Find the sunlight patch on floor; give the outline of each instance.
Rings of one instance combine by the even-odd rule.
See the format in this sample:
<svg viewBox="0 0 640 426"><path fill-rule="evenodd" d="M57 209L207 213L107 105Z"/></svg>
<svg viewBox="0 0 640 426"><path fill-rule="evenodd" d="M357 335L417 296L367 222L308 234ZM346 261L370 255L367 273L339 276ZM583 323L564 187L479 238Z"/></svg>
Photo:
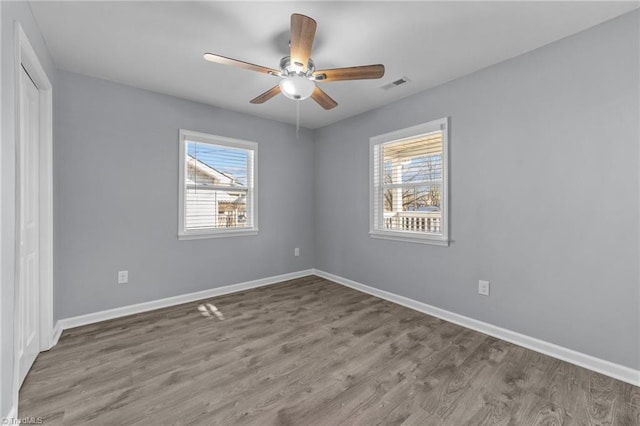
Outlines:
<svg viewBox="0 0 640 426"><path fill-rule="evenodd" d="M219 320L225 320L223 313L219 311L217 307L211 303L202 304L198 305L198 310L203 317L211 318L215 317Z"/></svg>

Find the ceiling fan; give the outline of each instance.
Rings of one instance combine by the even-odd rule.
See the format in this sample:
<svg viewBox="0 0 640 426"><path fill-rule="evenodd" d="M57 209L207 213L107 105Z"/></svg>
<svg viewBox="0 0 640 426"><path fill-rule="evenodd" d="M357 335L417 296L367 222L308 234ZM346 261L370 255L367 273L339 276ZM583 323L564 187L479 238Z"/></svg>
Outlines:
<svg viewBox="0 0 640 426"><path fill-rule="evenodd" d="M210 53L204 53L204 59L216 63L235 66L276 76L281 78L280 83L250 101L254 104L261 104L281 93L290 99L302 100L310 97L322 107L327 110L337 107L337 102L316 85L316 82L325 82L366 79L378 79L384 76L385 66L380 64L320 70L316 70L314 62L310 57L311 50L317 25L315 20L304 15L293 13L291 17L290 54L282 58L278 70Z"/></svg>

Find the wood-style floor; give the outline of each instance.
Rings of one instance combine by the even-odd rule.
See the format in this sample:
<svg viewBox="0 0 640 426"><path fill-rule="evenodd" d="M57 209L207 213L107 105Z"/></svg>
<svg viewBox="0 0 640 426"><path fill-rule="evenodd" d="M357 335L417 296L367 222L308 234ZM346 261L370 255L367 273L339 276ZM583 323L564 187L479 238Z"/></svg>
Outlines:
<svg viewBox="0 0 640 426"><path fill-rule="evenodd" d="M312 276L279 284L67 330L56 347L38 357L20 392L19 417L43 417L45 425L184 425L233 424L272 425L561 425L640 425L640 389L578 367Z"/></svg>

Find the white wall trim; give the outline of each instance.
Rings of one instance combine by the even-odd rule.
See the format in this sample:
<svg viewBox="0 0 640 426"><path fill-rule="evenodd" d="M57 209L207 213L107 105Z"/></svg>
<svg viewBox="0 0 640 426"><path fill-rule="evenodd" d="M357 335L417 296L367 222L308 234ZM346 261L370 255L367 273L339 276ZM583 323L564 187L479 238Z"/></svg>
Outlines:
<svg viewBox="0 0 640 426"><path fill-rule="evenodd" d="M93 313L68 318L59 320L56 325L56 330L59 329L58 338L63 330L139 313L191 302L250 289L274 284L293 279L300 278L306 276L313 275L313 270L309 269L251 281L229 285L167 298L125 306Z"/></svg>
<svg viewBox="0 0 640 426"><path fill-rule="evenodd" d="M449 116L409 127L370 137L369 145L369 234L371 238L401 241L442 246L449 246L449 222L450 218L449 205ZM382 184L382 175L376 175L376 169L380 174L384 168L382 164L384 155L381 154L382 146L387 143L408 140L423 135L429 134L438 131L442 131L442 181L440 193L441 197L441 235L429 234L407 231L400 231L386 230L382 222L382 211L378 210L382 205L380 200Z"/></svg>
<svg viewBox="0 0 640 426"><path fill-rule="evenodd" d="M179 169L178 208L178 240L184 240L258 235L258 222L258 150L259 146L257 142L192 131L179 128ZM219 228L187 229L185 220L186 216L185 209L186 200L185 185L186 176L185 172L186 156L186 147L187 141L237 148L247 151L246 199L247 225L251 222L247 228L237 228L233 229Z"/></svg>
<svg viewBox="0 0 640 426"><path fill-rule="evenodd" d="M20 83L21 67L25 68L38 90L40 98L40 123L39 148L40 152L39 169L39 263L40 279L39 300L39 350L49 350L52 345L51 339L53 327L53 174L52 146L53 136L53 115L52 84L25 32L19 22L15 20L14 29L14 103L15 112L14 143L16 147L16 158L19 158L20 135ZM18 357L19 328L16 321L14 321L13 399L13 407L17 407L20 387ZM20 188L19 169L16 168L15 204L16 208L16 253L14 267L17 272L19 228L18 223L20 216L18 209ZM14 292L14 312L18 307L18 288ZM16 283L19 278L15 275Z"/></svg>
<svg viewBox="0 0 640 426"><path fill-rule="evenodd" d="M51 347L55 346L58 342L63 330L62 325L60 321L56 321L55 325L52 332L50 342L51 340Z"/></svg>
<svg viewBox="0 0 640 426"><path fill-rule="evenodd" d="M310 269L201 291L112 309L59 320L54 328L51 339L55 346L63 330L157 309L168 307L273 284L310 275L316 275L353 289L462 326L509 342L614 378L640 387L640 371L551 343L455 313L412 299L379 289L317 269Z"/></svg>
<svg viewBox="0 0 640 426"><path fill-rule="evenodd" d="M465 327L509 342L608 376L636 386L640 386L640 371L551 343L455 313L412 299L379 289L317 269L313 269L313 274L345 286L409 308Z"/></svg>
<svg viewBox="0 0 640 426"><path fill-rule="evenodd" d="M40 162L39 166L40 174L39 186L40 190L39 198L40 214L39 220L40 226L40 325L40 350L48 350L51 346L50 338L53 327L53 300L52 296L53 278L53 155L52 151L53 119L52 85L37 55L20 23L15 22L15 71L16 123L15 138L17 147L20 137L20 108L19 101L20 67L24 66L37 87L40 97Z"/></svg>
<svg viewBox="0 0 640 426"><path fill-rule="evenodd" d="M3 332L2 321L2 301L0 301L0 344L4 345L6 340L9 340ZM0 211L3 211L5 202L5 195L0 184ZM3 393L3 387L0 383L0 415L3 414L2 401L5 401ZM2 102L0 101L0 141L2 138L2 129L4 129L2 125ZM2 351L0 351L0 378L2 375L5 367L2 358ZM4 99L2 92L2 67L0 64L0 100ZM0 241L5 238L4 234L5 232L2 227L2 222L0 219ZM0 34L2 34L2 7L0 7ZM0 294L2 294L3 284L0 279ZM2 263L4 256L0 253L0 266ZM4 149L0 144L0 154ZM0 176L2 176L2 169L0 163Z"/></svg>

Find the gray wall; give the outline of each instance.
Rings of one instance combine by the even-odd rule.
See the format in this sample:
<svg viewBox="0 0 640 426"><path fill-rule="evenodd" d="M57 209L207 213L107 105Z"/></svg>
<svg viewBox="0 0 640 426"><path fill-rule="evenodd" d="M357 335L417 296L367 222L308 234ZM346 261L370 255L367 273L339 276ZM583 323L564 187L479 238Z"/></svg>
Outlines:
<svg viewBox="0 0 640 426"><path fill-rule="evenodd" d="M15 235L15 148L14 123L15 117L14 62L14 21L20 23L37 54L51 82L55 86L55 68L27 2L1 1L1 50L1 112L0 179L0 304L0 417L7 415L13 403L13 374L12 370L14 349L13 341L14 317L14 273L15 251L14 241Z"/></svg>
<svg viewBox="0 0 640 426"><path fill-rule="evenodd" d="M13 352L14 172L13 118L13 19L21 21L54 85L55 315L58 319L313 267L634 368L639 368L639 186L638 11L551 45L401 101L314 132L303 130L298 140L290 126L54 69L27 3L1 2L2 61L1 72L2 110L0 252L1 416L11 408L11 369ZM445 116L451 116L452 245L447 248L372 239L368 237L368 137ZM177 139L179 128L259 141L260 235L241 238L177 241L178 182ZM493 292L488 299L477 295L477 279L491 280ZM116 271L130 270L130 284L116 285ZM301 247L301 257L293 257L293 247Z"/></svg>
<svg viewBox="0 0 640 426"><path fill-rule="evenodd" d="M313 134L302 128L298 139L292 126L208 106L81 75L59 71L55 101L54 195L56 199L55 278L55 303L54 318L58 319L306 269L313 267ZM177 239L178 209L178 132L180 128L258 142L259 236L181 241ZM117 270L129 270L129 284L119 286L117 282ZM294 247L300 247L300 257L294 257Z"/></svg>
<svg viewBox="0 0 640 426"><path fill-rule="evenodd" d="M636 11L545 47L384 107L316 131L315 140L315 268L620 364L639 369L639 126L639 15ZM368 137L447 116L451 117L451 247L441 247L373 239L368 236ZM491 280L491 297L484 297L477 294L478 279Z"/></svg>

